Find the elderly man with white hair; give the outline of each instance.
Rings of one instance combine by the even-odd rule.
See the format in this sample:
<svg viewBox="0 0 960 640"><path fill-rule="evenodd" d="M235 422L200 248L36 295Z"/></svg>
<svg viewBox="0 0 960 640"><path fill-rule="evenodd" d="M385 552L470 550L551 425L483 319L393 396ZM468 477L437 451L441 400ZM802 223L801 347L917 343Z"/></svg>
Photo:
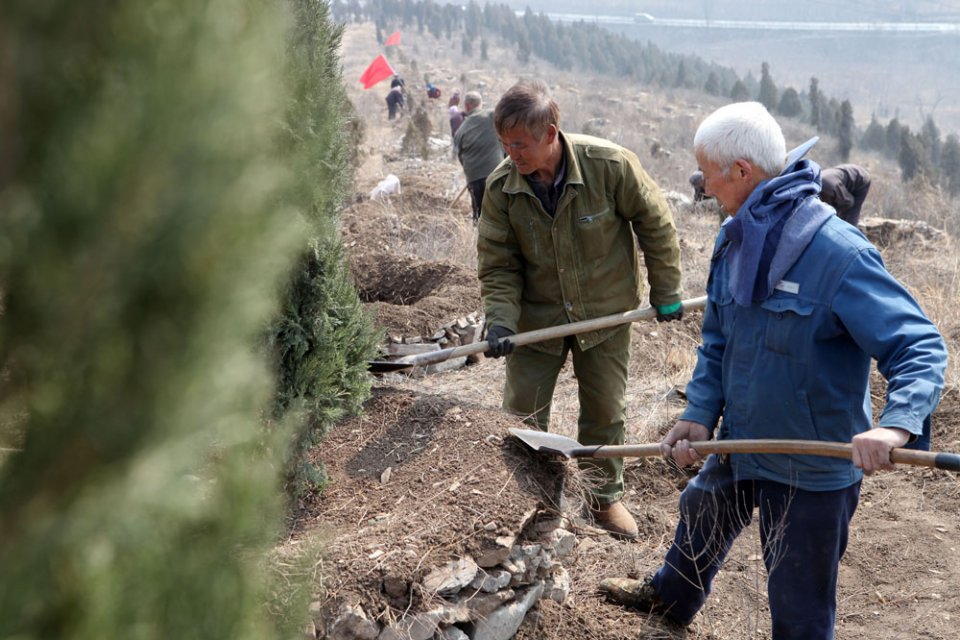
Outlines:
<svg viewBox="0 0 960 640"><path fill-rule="evenodd" d="M776 438L852 442L852 459L799 455L741 454L708 457L681 495L676 535L662 566L645 580L605 579L599 587L611 600L664 616L667 621L688 625L704 604L730 547L758 509L773 640L817 640L834 638L838 566L847 545L849 524L858 504L862 475L892 468L890 451L920 436L924 418L936 408L943 385L947 354L943 339L908 291L886 270L878 252L857 229L840 220L820 199L820 166L802 157L814 140L787 155L782 129L760 103L732 103L713 112L702 122L693 141L706 195L715 198L729 216L719 232L712 257L697 365L686 391L689 405L662 442L663 455L684 467L702 460L691 441ZM869 382L872 358L887 381L887 401L874 426Z"/></svg>

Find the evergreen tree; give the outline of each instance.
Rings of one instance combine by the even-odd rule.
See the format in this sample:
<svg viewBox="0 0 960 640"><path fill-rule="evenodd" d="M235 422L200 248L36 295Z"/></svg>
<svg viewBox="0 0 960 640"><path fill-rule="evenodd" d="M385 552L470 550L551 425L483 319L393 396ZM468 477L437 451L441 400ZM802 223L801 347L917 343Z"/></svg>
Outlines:
<svg viewBox="0 0 960 640"><path fill-rule="evenodd" d="M895 159L899 159L901 150L903 135L903 128L900 124L898 118L895 117L889 121L886 130L886 143L887 155Z"/></svg>
<svg viewBox="0 0 960 640"><path fill-rule="evenodd" d="M686 87L688 82L686 66L682 58L679 63L676 78L674 84L677 88L682 88Z"/></svg>
<svg viewBox="0 0 960 640"><path fill-rule="evenodd" d="M304 244L282 290L281 311L268 330L268 341L279 379L272 414L275 420L286 418L300 426L287 454L288 489L295 496L318 487L323 481L322 471L307 460L306 451L324 435L333 422L345 414L356 412L370 391L366 363L376 350L373 335L362 313L339 243L338 218L352 172L347 131L352 130L344 116L347 103L338 61L332 53L339 49L341 32L324 27L326 20L323 4L308 0L291 0L296 14L288 57L288 82L293 97L288 105L283 152L295 166L297 185L290 193L287 204L304 214L309 225Z"/></svg>
<svg viewBox="0 0 960 640"><path fill-rule="evenodd" d="M951 195L955 197L960 195L960 140L956 134L949 134L942 148L940 169L941 173L941 179Z"/></svg>
<svg viewBox="0 0 960 640"><path fill-rule="evenodd" d="M942 145L940 132L931 115L928 115L925 119L921 129L920 138L923 146L927 153L927 157L931 165L935 167L940 164L941 147Z"/></svg>
<svg viewBox="0 0 960 640"><path fill-rule="evenodd" d="M717 96L721 95L721 88L717 74L713 71L711 71L704 86L704 91L710 95Z"/></svg>
<svg viewBox="0 0 960 640"><path fill-rule="evenodd" d="M816 77L811 77L809 93L809 97L811 108L811 125L815 127L818 131L821 130L821 95L819 91L818 80Z"/></svg>
<svg viewBox="0 0 960 640"><path fill-rule="evenodd" d="M731 88L730 97L732 102L740 102L750 100L750 94L743 81L738 79Z"/></svg>
<svg viewBox="0 0 960 640"><path fill-rule="evenodd" d="M762 62L761 76L759 93L757 99L763 105L772 113L776 110L778 103L778 92L770 74L768 62Z"/></svg>
<svg viewBox="0 0 960 640"><path fill-rule="evenodd" d="M782 94L777 110L779 114L784 116L794 118L802 114L803 108L799 95L795 89L788 87Z"/></svg>
<svg viewBox="0 0 960 640"><path fill-rule="evenodd" d="M257 343L277 306L276 285L290 265L307 227L295 215L301 191L323 188L314 173L309 184L301 183L303 154L291 154L284 126L294 61L286 54L304 32L293 2L231 2L224 0L168 0L146 11L136 3L51 0L5 8L0 30L8 72L0 75L0 95L17 97L18 109L0 120L0 138L20 151L1 162L0 199L4 205L0 275L6 302L0 321L0 445L17 449L0 461L0 638L287 639L299 634L310 589L293 579L290 593L269 607L264 555L274 544L282 519L280 458L292 435L286 421L265 432L258 416L270 401L273 378ZM312 29L330 31L326 4L306 1L315 20ZM315 52L336 69L334 47Z"/></svg>
<svg viewBox="0 0 960 640"><path fill-rule="evenodd" d="M875 114L872 115L870 123L862 136L860 145L865 149L877 151L883 151L886 147L886 135L884 127L879 122Z"/></svg>
<svg viewBox="0 0 960 640"><path fill-rule="evenodd" d="M488 48L488 44L485 38L481 38L481 53L480 57L482 61L489 61Z"/></svg>
<svg viewBox="0 0 960 640"><path fill-rule="evenodd" d="M898 160L901 171L901 176L904 183L925 174L924 159L924 155L922 145L918 137L912 134L908 128L904 127L901 132L901 139L900 152Z"/></svg>
<svg viewBox="0 0 960 640"><path fill-rule="evenodd" d="M853 146L854 122L852 107L849 100L844 100L841 105L838 127L838 152L842 162L848 162L850 157L850 152Z"/></svg>

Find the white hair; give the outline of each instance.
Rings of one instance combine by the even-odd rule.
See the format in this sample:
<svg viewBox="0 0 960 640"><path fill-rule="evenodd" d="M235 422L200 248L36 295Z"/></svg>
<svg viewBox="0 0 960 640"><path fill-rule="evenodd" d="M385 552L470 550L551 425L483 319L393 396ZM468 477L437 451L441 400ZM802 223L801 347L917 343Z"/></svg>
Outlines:
<svg viewBox="0 0 960 640"><path fill-rule="evenodd" d="M776 176L783 170L786 157L786 143L780 126L760 102L740 102L730 104L715 110L700 124L694 138L694 149L709 161L722 166L725 176L731 166L737 159L746 159L757 166L770 176Z"/></svg>

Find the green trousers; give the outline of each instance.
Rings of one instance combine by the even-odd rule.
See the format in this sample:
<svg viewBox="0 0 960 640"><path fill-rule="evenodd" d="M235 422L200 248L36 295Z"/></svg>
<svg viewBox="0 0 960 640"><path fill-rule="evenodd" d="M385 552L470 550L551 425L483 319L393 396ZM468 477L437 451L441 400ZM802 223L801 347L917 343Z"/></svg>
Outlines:
<svg viewBox="0 0 960 640"><path fill-rule="evenodd" d="M625 397L630 349L631 325L618 328L609 339L585 351L580 348L575 335L565 339L562 355L553 355L520 345L507 359L503 409L523 417L525 421L547 432L549 426L552 398L559 373L571 353L574 371L578 384L579 411L577 440L584 445L619 445L624 443ZM623 459L578 459L580 467L600 481L591 493L598 502L605 503L619 501L623 494Z"/></svg>

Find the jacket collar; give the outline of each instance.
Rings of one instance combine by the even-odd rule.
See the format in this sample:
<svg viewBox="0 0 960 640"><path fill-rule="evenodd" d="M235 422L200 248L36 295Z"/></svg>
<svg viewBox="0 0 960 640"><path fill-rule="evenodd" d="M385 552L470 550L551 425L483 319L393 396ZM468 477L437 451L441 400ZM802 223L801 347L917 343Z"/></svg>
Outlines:
<svg viewBox="0 0 960 640"><path fill-rule="evenodd" d="M564 133L558 132L559 137L563 150L566 166L566 178L564 182L564 188L568 185L580 185L584 184L582 171L572 143ZM505 181L503 189L504 193L527 193L535 197L527 180L516 170L515 166L511 166L511 170Z"/></svg>

